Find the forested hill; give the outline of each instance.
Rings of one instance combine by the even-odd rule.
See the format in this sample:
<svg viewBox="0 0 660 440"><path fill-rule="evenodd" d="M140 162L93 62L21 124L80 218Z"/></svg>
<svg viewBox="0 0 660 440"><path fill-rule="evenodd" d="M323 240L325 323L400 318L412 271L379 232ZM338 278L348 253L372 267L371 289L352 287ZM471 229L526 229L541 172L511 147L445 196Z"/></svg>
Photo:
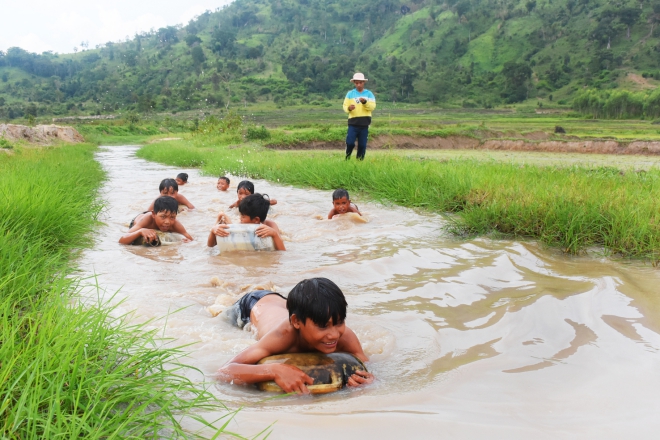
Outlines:
<svg viewBox="0 0 660 440"><path fill-rule="evenodd" d="M583 88L653 90L660 80L660 0L390 0L236 0L231 6L203 14L186 25L160 29L137 35L131 40L81 50L71 54L32 54L15 47L0 55L0 118L6 119L31 114L102 114L120 111L177 111L195 108L222 107L269 100L283 106L305 103L324 106L341 97L351 85L347 82L355 70L364 72L379 100L487 107L528 100L569 103L575 93Z"/></svg>

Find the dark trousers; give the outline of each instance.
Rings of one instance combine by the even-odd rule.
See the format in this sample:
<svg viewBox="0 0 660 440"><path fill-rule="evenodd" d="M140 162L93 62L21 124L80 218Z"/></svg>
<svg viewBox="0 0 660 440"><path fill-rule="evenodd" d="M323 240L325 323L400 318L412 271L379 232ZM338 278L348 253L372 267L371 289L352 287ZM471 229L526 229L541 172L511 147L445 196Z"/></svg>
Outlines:
<svg viewBox="0 0 660 440"><path fill-rule="evenodd" d="M349 159L355 147L355 142L357 138L358 149L356 156L358 160L363 160L366 152L367 144L368 132L369 126L362 126L348 125L348 131L346 141L346 159Z"/></svg>

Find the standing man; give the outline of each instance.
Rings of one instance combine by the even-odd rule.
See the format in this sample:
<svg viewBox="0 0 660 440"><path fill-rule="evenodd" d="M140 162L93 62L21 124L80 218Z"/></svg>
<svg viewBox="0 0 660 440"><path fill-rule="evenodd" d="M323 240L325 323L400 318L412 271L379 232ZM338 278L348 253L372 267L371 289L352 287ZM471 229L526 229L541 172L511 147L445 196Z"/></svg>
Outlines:
<svg viewBox="0 0 660 440"><path fill-rule="evenodd" d="M368 130L371 120L372 111L376 108L376 101L372 92L363 88L367 80L362 73L355 73L351 81L355 85L355 89L348 92L344 100L343 107L344 111L348 114L348 132L346 140L346 160L350 159L357 138L358 148L356 156L358 160L363 160L365 155L367 146Z"/></svg>

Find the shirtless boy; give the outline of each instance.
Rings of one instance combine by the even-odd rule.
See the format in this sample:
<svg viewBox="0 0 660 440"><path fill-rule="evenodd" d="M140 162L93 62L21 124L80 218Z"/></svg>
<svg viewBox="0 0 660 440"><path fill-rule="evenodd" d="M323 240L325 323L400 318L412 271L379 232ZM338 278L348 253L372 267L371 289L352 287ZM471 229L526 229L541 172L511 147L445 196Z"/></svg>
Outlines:
<svg viewBox="0 0 660 440"><path fill-rule="evenodd" d="M186 238L182 242L192 241L193 237L189 235L181 223L177 221L178 205L177 201L173 198L168 196L161 196L154 201L153 206L153 211L148 211L137 216L131 223L130 230L119 239L119 243L124 244L131 244L140 237L144 238L145 242L151 243L158 240L157 231L168 232L173 232L181 234Z"/></svg>
<svg viewBox="0 0 660 440"><path fill-rule="evenodd" d="M218 373L218 379L237 384L251 384L259 382L273 380L287 393L293 392L305 394L309 393L307 385L313 385L313 379L295 366L283 364L272 364L256 365L258 361L268 356L285 353L318 352L329 354L337 351L350 353L364 362L369 361L355 333L345 325L347 303L342 292L336 284L325 278L312 278L300 282L291 291L286 299L277 293L265 290L250 292L224 312L225 317L235 325L241 327L249 322L255 328L258 341L237 355L221 368ZM374 382L374 375L365 371L358 371L349 378L348 385L353 387Z"/></svg>
<svg viewBox="0 0 660 440"><path fill-rule="evenodd" d="M223 176L218 179L217 184L217 189L224 192L228 190L230 184L230 180L227 176Z"/></svg>
<svg viewBox="0 0 660 440"><path fill-rule="evenodd" d="M332 219L334 215L342 214L350 212L354 212L361 216L361 214L355 204L351 202L348 191L344 189L338 189L333 192L332 196L333 200L333 208L328 215L328 219Z"/></svg>
<svg viewBox="0 0 660 440"><path fill-rule="evenodd" d="M228 207L231 209L239 206L240 202L246 197L255 193L254 184L250 181L244 180L239 183L237 187L237 196L238 200ZM269 199L270 205L277 205L277 200L275 199Z"/></svg>
<svg viewBox="0 0 660 440"><path fill-rule="evenodd" d="M159 187L159 191L162 196L169 196L174 198L180 205L184 205L190 210L196 209L193 204L189 202L187 198L178 192L178 185L175 179L165 179L161 181ZM152 211L154 208L154 203L152 202L147 211Z"/></svg>
<svg viewBox="0 0 660 440"><path fill-rule="evenodd" d="M270 205L267 195L262 195L257 193L248 196L241 200L239 207L240 221L243 224L261 224L255 231L255 235L261 238L271 236L273 239L275 250L285 251L286 249L280 234L279 228L275 222L266 219ZM216 225L213 226L207 240L207 246L212 247L217 245L217 236L224 237L229 236L229 227L230 221L227 215L222 212L218 215Z"/></svg>

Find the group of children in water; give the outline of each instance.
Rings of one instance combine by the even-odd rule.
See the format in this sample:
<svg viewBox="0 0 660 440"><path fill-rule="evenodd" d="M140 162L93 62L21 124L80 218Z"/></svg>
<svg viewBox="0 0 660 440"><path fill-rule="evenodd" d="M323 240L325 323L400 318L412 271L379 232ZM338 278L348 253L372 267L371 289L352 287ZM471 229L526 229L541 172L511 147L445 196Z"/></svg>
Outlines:
<svg viewBox="0 0 660 440"><path fill-rule="evenodd" d="M301 281L295 286L286 298L278 293L267 290L249 292L223 314L232 324L242 327L249 322L256 333L258 341L232 359L219 370L218 379L236 384L249 384L273 380L286 392L309 393L307 386L314 381L300 369L292 365L280 364L256 365L260 360L268 356L285 353L319 352L327 354L337 351L350 353L362 361L368 360L357 337L344 323L347 304L343 293L336 284L325 278L314 278ZM130 224L128 232L119 239L120 244L159 244L157 231L178 233L184 236L183 242L193 241L192 237L177 219L180 204L191 210L196 208L178 189L188 183L188 174L181 173L174 179L164 179L159 186L160 196L153 201L148 210L136 216ZM261 238L272 237L275 249L282 251L286 249L276 222L267 219L269 208L278 201L256 192L253 183L246 180L237 185L237 201L230 205L229 209L238 208L241 224L258 224L254 234ZM345 189L338 189L332 193L333 207L327 218L351 212L361 215ZM230 219L224 212L220 212L208 235L207 244L210 248L217 244L217 237L229 236ZM371 383L374 379L373 375L365 371L359 371L347 378L347 385L354 386ZM230 178L223 176L217 180L217 189L224 192L229 190Z"/></svg>

